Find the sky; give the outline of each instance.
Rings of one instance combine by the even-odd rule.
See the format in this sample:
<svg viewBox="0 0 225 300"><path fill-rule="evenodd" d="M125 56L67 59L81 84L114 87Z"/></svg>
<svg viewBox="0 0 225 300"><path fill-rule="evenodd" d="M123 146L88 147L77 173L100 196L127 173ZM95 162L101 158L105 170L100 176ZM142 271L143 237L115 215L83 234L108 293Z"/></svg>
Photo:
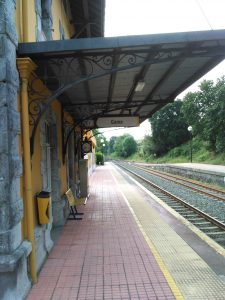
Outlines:
<svg viewBox="0 0 225 300"><path fill-rule="evenodd" d="M225 0L106 0L105 23L105 37L116 36L136 35L147 34L178 32L191 31L206 30L225 29ZM107 129L100 129L108 140L112 136L117 136L126 133L130 133L137 140L142 139L145 135L150 133L150 125L147 120L136 128L129 128L117 130ZM217 81L215 80L225 74L225 61L224 61L177 97L181 98L189 91L196 91L200 82L204 79Z"/></svg>

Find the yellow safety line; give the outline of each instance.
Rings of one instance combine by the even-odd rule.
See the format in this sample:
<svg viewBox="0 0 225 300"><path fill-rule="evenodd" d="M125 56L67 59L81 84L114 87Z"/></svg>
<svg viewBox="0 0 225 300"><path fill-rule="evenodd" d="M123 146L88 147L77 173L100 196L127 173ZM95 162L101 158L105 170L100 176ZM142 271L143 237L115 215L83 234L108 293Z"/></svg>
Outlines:
<svg viewBox="0 0 225 300"><path fill-rule="evenodd" d="M142 225L136 215L127 198L122 191L120 187L119 190L121 194L126 202L140 230L143 235L143 236L152 252L152 253L156 260L159 266L167 281L167 282L171 289L174 295L177 300L184 300L184 298L182 294L179 289L170 273L153 243L151 241L145 231ZM112 173L110 170L112 176L119 187L119 184L116 178Z"/></svg>

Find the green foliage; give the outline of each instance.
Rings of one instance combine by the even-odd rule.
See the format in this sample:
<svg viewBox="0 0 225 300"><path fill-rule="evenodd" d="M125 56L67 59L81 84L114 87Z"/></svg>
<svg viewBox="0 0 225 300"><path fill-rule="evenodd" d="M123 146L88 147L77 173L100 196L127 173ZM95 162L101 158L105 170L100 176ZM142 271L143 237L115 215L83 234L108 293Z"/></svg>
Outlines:
<svg viewBox="0 0 225 300"><path fill-rule="evenodd" d="M192 142L193 149L193 162L196 163L207 163L224 165L225 163L225 153L217 155L207 149L207 143L198 138L194 138ZM156 158L151 156L151 158L150 162L153 163L185 163L190 162L190 141L188 141L188 142L169 151L166 155Z"/></svg>
<svg viewBox="0 0 225 300"><path fill-rule="evenodd" d="M205 142L206 150L210 152L219 153L223 153L225 150L225 77L221 77L215 84L213 81L203 81L199 87L199 91L193 93L189 93L184 97L183 102L179 100L167 105L159 111L153 115L150 121L152 129L152 138L144 139L140 147L140 156L146 157L146 154L151 156L155 153L158 158L172 149L186 142L192 137L186 128L191 125L193 129L192 133L194 137L197 136Z"/></svg>
<svg viewBox="0 0 225 300"><path fill-rule="evenodd" d="M108 152L112 158L127 158L137 160L144 160L150 162L190 162L190 141L192 138L193 154L193 162L204 162L224 164L225 156L225 77L221 77L215 84L213 81L203 81L199 87L199 91L187 94L182 101L178 100L167 105L152 116L150 120L152 131L152 136L146 135L142 141L138 145L131 135L125 135L111 138L108 144ZM192 134L187 130L188 126L193 126Z"/></svg>
<svg viewBox="0 0 225 300"><path fill-rule="evenodd" d="M141 157L146 158L153 154L154 154L154 145L152 139L153 138L149 135L145 135L144 138L140 144L139 149L139 153Z"/></svg>
<svg viewBox="0 0 225 300"><path fill-rule="evenodd" d="M96 160L96 165L104 165L104 157L103 153L99 152L96 152L95 156Z"/></svg>
<svg viewBox="0 0 225 300"><path fill-rule="evenodd" d="M96 139L96 151L99 152L100 152L106 155L108 150L108 142L105 137L102 133L100 133L98 129L94 129L93 131L93 135Z"/></svg>
<svg viewBox="0 0 225 300"><path fill-rule="evenodd" d="M151 125L152 129L152 146L151 151L158 156L163 155L171 149L181 144L186 142L190 137L189 133L187 129L188 126L185 119L181 109L183 103L179 100L167 105L159 111L153 115L153 116L150 120Z"/></svg>
<svg viewBox="0 0 225 300"><path fill-rule="evenodd" d="M136 161L143 161L151 163L185 163L190 162L190 140L188 142L172 149L163 156L157 157L151 154L145 157L141 156L139 151L137 152L126 159ZM219 154L215 154L206 149L207 143L196 137L192 140L193 152L193 163L207 163L225 165L225 153ZM114 152L111 157L113 159L121 159Z"/></svg>
<svg viewBox="0 0 225 300"><path fill-rule="evenodd" d="M122 145L123 139L124 137L122 136L120 136L116 138L114 145L114 151L118 157L122 157L123 155L123 149Z"/></svg>
<svg viewBox="0 0 225 300"><path fill-rule="evenodd" d="M114 147L117 137L116 136L112 136L109 141L108 146L108 150L109 154L110 154L114 152Z"/></svg>
<svg viewBox="0 0 225 300"><path fill-rule="evenodd" d="M128 134L124 134L124 135L117 137L111 137L110 141L109 142L109 152L110 157L125 158L126 158L133 154L137 151L137 144L133 137L132 136Z"/></svg>
<svg viewBox="0 0 225 300"><path fill-rule="evenodd" d="M133 137L131 136L126 136L123 141L122 143L123 151L123 155L124 157L128 157L134 153L136 152L137 148L137 144Z"/></svg>
<svg viewBox="0 0 225 300"><path fill-rule="evenodd" d="M198 135L201 139L208 142L208 150L218 153L221 153L225 151L225 77L221 77L214 85L213 81L204 81L199 85L200 90L194 93L188 93L184 98L184 103L182 109L184 116L186 120L193 128L193 133Z"/></svg>

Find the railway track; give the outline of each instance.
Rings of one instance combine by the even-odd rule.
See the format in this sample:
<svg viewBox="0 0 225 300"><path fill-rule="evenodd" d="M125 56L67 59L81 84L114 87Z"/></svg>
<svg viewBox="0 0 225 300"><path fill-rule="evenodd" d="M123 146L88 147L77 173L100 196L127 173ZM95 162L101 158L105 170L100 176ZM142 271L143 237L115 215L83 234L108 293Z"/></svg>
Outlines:
<svg viewBox="0 0 225 300"><path fill-rule="evenodd" d="M116 165L128 172L154 194L186 219L219 244L225 248L225 198L221 190L219 195L216 193L217 189L210 188L210 192L207 191L207 186L204 186L204 190L202 190L202 185L200 184L201 188L191 187L186 181L190 182L184 178L185 185L179 177L180 182L176 183L178 177L174 178L175 182L168 179L169 175L162 174L162 172L155 171L151 172L150 171L135 165L128 163L121 163L116 162ZM202 201L206 203L211 203L211 212L210 208L206 211L202 208ZM219 215L213 211L213 207L219 204ZM169 180L170 184L170 188L167 188ZM181 182L183 183L177 188L177 186ZM166 185L163 181L167 181ZM187 191L191 189L191 193ZM188 194L188 198L184 196ZM201 205L197 205L199 201ZM193 185L197 186L194 182ZM178 193L177 189L180 190Z"/></svg>
<svg viewBox="0 0 225 300"><path fill-rule="evenodd" d="M207 186L207 185L195 182L194 181L185 179L175 175L169 174L166 173L161 171L150 169L147 167L142 167L137 164L133 164L136 165L134 166L150 174L154 174L166 179L177 183L183 186L191 188L191 189L203 194L214 197L215 198L222 201L225 201L225 191L220 190L212 187Z"/></svg>

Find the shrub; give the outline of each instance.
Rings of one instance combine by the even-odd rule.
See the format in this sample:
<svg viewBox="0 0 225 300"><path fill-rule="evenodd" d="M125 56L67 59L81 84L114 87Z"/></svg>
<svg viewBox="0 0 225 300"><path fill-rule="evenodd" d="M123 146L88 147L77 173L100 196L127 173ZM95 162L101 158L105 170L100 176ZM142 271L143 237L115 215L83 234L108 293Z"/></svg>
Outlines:
<svg viewBox="0 0 225 300"><path fill-rule="evenodd" d="M99 165L104 165L104 157L103 153L99 152L98 151L95 155L96 160L96 164Z"/></svg>

